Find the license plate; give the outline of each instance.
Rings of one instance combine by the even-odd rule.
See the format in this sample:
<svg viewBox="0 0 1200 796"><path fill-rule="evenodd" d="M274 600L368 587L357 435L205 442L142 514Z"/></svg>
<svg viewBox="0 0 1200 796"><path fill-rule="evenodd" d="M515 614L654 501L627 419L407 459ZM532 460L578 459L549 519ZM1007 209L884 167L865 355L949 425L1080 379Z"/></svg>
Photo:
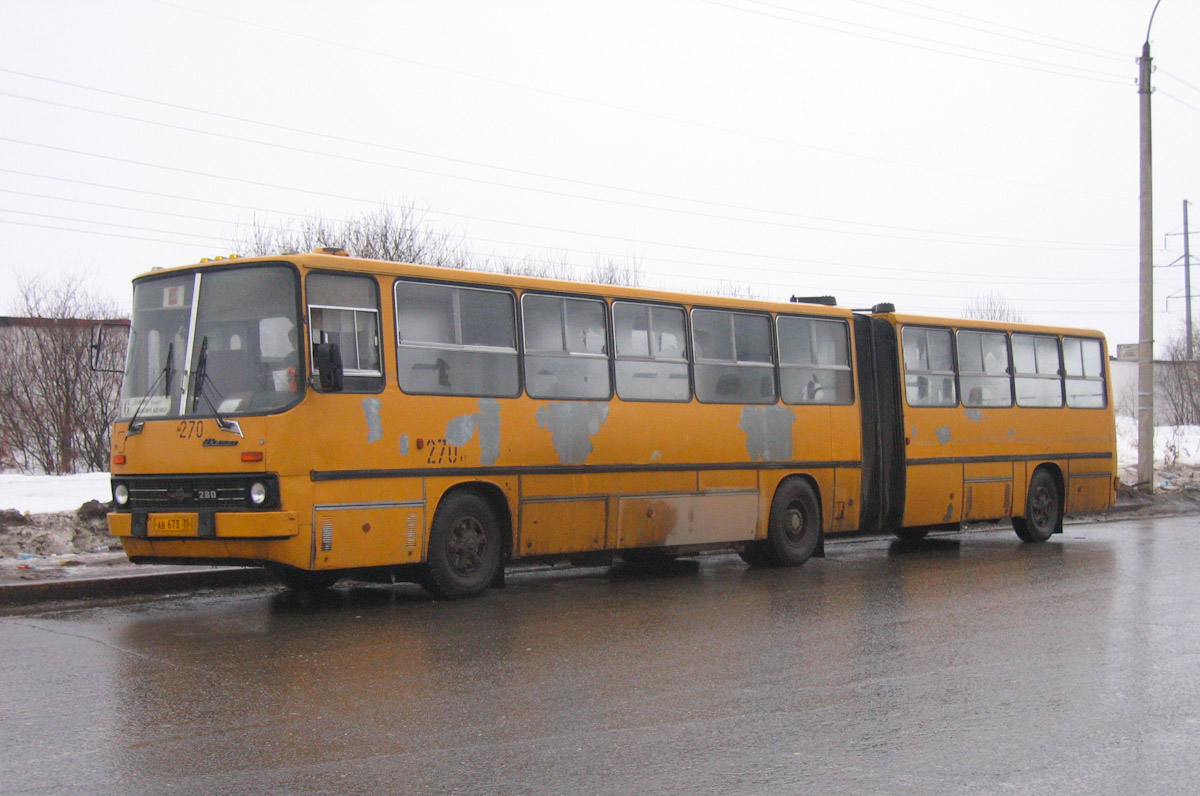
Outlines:
<svg viewBox="0 0 1200 796"><path fill-rule="evenodd" d="M196 515L190 514L182 514L178 515L157 515L152 518L150 524L150 531L156 534L194 534L196 530Z"/></svg>

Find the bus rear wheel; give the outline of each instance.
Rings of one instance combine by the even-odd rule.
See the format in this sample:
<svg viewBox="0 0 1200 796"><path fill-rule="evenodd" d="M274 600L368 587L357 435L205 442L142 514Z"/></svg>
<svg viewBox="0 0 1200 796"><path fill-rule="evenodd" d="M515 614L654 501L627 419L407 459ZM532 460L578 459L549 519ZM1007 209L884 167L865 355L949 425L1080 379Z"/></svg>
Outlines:
<svg viewBox="0 0 1200 796"><path fill-rule="evenodd" d="M772 502L767 539L746 543L738 553L747 564L757 567L780 567L801 565L811 557L815 551L820 538L820 506L816 494L807 482L799 479L794 479L781 484Z"/></svg>
<svg viewBox="0 0 1200 796"><path fill-rule="evenodd" d="M1036 543L1045 542L1058 528L1061 522L1061 503L1057 482L1051 473L1044 469L1038 469L1029 482L1024 517L1012 517L1012 523L1015 531L1021 540L1028 543Z"/></svg>
<svg viewBox="0 0 1200 796"><path fill-rule="evenodd" d="M477 494L470 492L457 492L444 499L435 514L429 540L428 558L424 568L423 585L433 596L444 599L457 599L480 595L495 580L501 564L501 534L499 524L489 503Z"/></svg>

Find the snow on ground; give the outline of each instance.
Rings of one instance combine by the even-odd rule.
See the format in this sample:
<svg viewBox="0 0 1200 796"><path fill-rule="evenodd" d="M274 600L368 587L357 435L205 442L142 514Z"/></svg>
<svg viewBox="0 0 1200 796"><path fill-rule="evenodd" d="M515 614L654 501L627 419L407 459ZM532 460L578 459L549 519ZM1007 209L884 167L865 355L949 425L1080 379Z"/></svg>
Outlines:
<svg viewBox="0 0 1200 796"><path fill-rule="evenodd" d="M1156 488L1160 486L1169 487L1173 484L1181 485L1195 481L1200 464L1200 426L1157 426L1155 432L1155 456ZM1119 415L1116 420L1117 424L1119 472L1123 482L1130 484L1135 483L1138 454L1138 432L1136 419Z"/></svg>
<svg viewBox="0 0 1200 796"><path fill-rule="evenodd" d="M109 473L94 473L60 476L40 476L6 473L0 473L0 509L15 509L23 513L41 513L73 511L90 500L111 501L110 478Z"/></svg>
<svg viewBox="0 0 1200 796"><path fill-rule="evenodd" d="M90 500L105 502L111 499L108 473L93 473L64 476L40 476L0 473L0 509L15 509L22 512L39 513L73 511ZM1200 426L1157 427L1155 438L1155 459L1161 485L1169 485L1180 472L1200 468ZM1137 459L1137 422L1133 418L1117 417L1118 460L1123 479L1128 483L1133 482Z"/></svg>

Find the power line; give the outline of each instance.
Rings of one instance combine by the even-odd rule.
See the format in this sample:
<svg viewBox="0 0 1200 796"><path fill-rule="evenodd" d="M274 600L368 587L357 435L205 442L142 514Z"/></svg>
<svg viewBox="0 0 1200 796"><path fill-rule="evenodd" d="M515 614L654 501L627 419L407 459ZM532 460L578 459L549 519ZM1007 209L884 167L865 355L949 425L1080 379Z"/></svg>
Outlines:
<svg viewBox="0 0 1200 796"><path fill-rule="evenodd" d="M1190 89L1197 92L1200 92L1200 88L1169 71L1161 68L1156 68L1156 72L1161 75L1165 76L1178 82Z"/></svg>
<svg viewBox="0 0 1200 796"><path fill-rule="evenodd" d="M0 208L0 212L68 222L92 224L125 229L194 238L205 240L214 240L212 236L201 235L190 233L109 222L92 221L87 219L74 218L36 212L12 210Z"/></svg>
<svg viewBox="0 0 1200 796"><path fill-rule="evenodd" d="M932 230L913 230L899 227L800 214L777 210L725 203L564 177L445 156L359 139L322 133L310 130L122 93L0 67L1 72L50 83L227 120L240 122L307 136L475 167L491 169L507 173L670 200L687 202L714 207L832 223L843 223L883 229L914 231L930 234L963 235ZM131 121L328 157L409 170L419 173L465 180L477 179L372 161L236 136L129 116L8 92L0 92L6 96ZM896 161L813 147L822 151L867 159L944 174L1075 193L1093 193L1055 186L1048 186ZM476 180L482 183L529 190L541 190L482 180ZM1011 239L995 236L965 236L1004 240Z"/></svg>
<svg viewBox="0 0 1200 796"><path fill-rule="evenodd" d="M1127 54L1083 43L1003 24L988 20L933 6L912 0L897 0L903 3L950 16L977 22L1027 35L1064 43L1077 48L1093 50L1099 56L1107 57L1111 60L1125 62L1129 59Z"/></svg>
<svg viewBox="0 0 1200 796"><path fill-rule="evenodd" d="M1002 280L1009 284L1034 282L1045 285L1060 284L1064 285L1077 284L1079 280L1071 279L1061 280L1042 278L1015 277L1011 274L973 274L970 280L951 279L935 269L912 269L818 260L739 251L721 250L644 240L624 239L630 242L645 245L687 249L701 253L743 259L774 260L787 263L792 267L787 269L762 266L744 266L761 272L793 273L796 266L800 265L858 270L885 276L904 274L907 281L916 282L970 284L980 278ZM0 189L0 192L36 198L175 217L222 224L229 222L225 219L185 214L8 189ZM470 241L621 259L625 254L532 244L525 242L470 236ZM651 255L642 255L646 259L656 262L707 267L730 267L728 263L710 263ZM80 223L107 223L60 216L45 216ZM262 208L232 206L237 208L278 215L278 211ZM551 231L573 234L586 234L578 231L541 227ZM1109 283L1120 284L1127 280L1091 280L1095 284ZM143 227L128 227L145 231L166 232ZM154 194L168 198L185 199L181 197L167 194ZM336 222L346 223L347 219L331 219ZM473 220L492 220L469 217ZM1 210L0 212L26 212Z"/></svg>
<svg viewBox="0 0 1200 796"><path fill-rule="evenodd" d="M0 224L5 224L26 227L79 233L92 235L167 244L175 246L187 245L179 241L175 241L116 233L32 223L4 219L0 219ZM208 238L207 240L219 242L217 238ZM203 236L192 236L199 238Z"/></svg>
<svg viewBox="0 0 1200 796"><path fill-rule="evenodd" d="M805 26L870 40L938 54L1086 80L1116 85L1127 84L1127 79L1117 75L1090 69L1061 64L947 42L909 34L901 34L880 28L780 6L761 0L748 0L756 4L800 15L824 20L880 33L889 33L920 41L958 48L967 52L958 52L862 33L734 5L716 0L698 0L698 2ZM978 53L1012 60L999 60L969 53ZM1073 72L1063 72L1064 68Z"/></svg>
<svg viewBox="0 0 1200 796"><path fill-rule="evenodd" d="M789 229L800 229L842 235L913 241L1008 248L1057 249L1108 249L1114 246L1075 245L1045 241L1024 243L1017 240L995 238L984 236L964 236L962 240L921 237L919 231L914 235L908 235L835 229L826 227L749 218L743 218L594 197L520 186L504 186L516 189L607 204L686 215L709 219ZM361 202L365 200L333 193L296 188L270 183L176 167L1 136L1 141L135 165L216 179L227 180L278 190L303 192L348 201ZM375 165L428 174L438 173L383 163L370 163ZM450 175L438 175L485 184L500 184L488 181ZM202 134L228 137L223 134L195 131ZM358 160L335 155L326 155L337 159ZM254 142L270 146L269 142ZM951 235L957 233L933 233Z"/></svg>

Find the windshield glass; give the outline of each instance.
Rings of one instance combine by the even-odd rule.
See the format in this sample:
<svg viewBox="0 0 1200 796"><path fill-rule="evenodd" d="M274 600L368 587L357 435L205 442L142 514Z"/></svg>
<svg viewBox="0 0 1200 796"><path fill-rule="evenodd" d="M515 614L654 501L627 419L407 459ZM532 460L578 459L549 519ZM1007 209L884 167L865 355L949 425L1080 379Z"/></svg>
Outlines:
<svg viewBox="0 0 1200 796"><path fill-rule="evenodd" d="M298 399L302 382L297 345L297 278L290 266L268 265L146 279L135 284L129 348L120 404L120 417L146 419L194 415L204 416L266 413L290 406Z"/></svg>

